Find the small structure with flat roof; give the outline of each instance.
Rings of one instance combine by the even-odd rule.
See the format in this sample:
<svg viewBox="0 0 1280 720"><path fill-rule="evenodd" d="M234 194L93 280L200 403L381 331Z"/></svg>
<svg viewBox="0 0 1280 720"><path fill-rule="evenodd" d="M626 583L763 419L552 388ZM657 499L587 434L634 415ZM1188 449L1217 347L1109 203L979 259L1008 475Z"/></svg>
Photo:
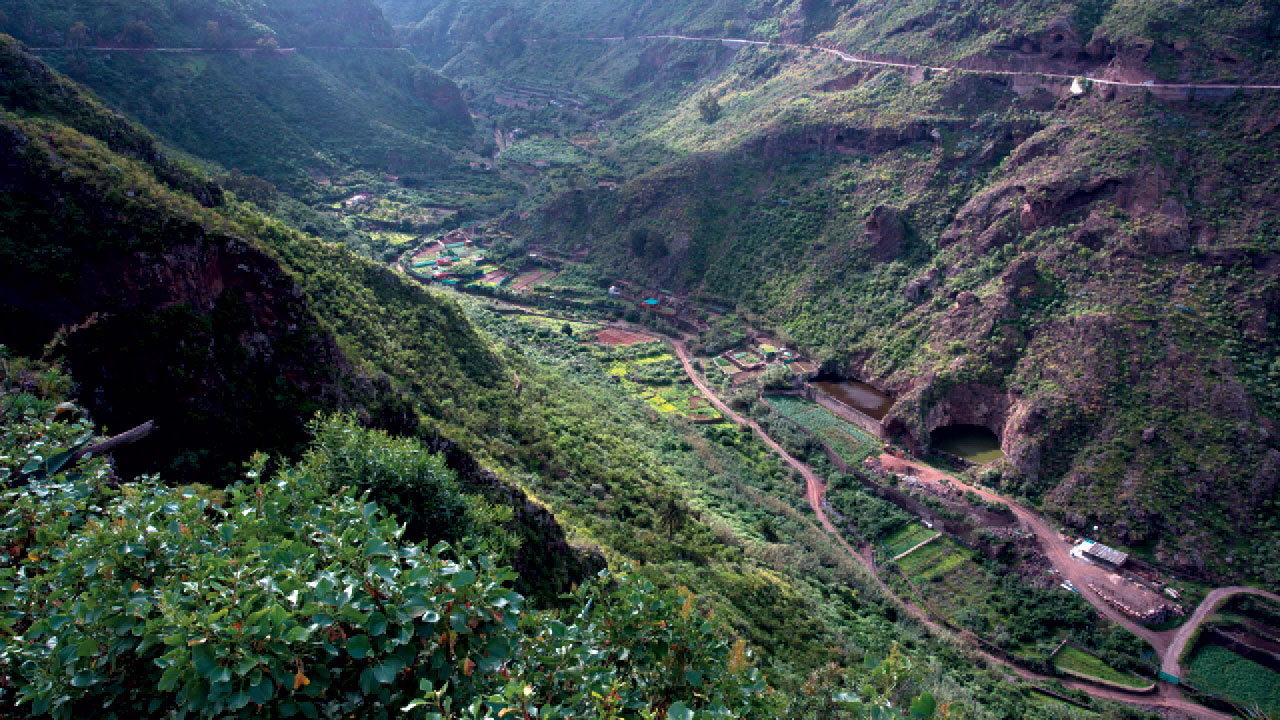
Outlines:
<svg viewBox="0 0 1280 720"><path fill-rule="evenodd" d="M1116 567L1120 567L1127 561L1128 557L1127 553L1122 552L1101 543L1085 541L1087 542L1082 544L1082 551L1084 555L1090 559L1107 566Z"/></svg>

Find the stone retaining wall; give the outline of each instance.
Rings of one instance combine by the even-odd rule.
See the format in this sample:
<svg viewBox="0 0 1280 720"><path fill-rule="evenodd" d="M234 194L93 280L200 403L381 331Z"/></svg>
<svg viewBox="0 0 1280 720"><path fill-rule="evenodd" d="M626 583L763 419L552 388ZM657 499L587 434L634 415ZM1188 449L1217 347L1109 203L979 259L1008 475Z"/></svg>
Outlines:
<svg viewBox="0 0 1280 720"><path fill-rule="evenodd" d="M842 419L848 421L879 440L885 440L885 430L881 422L842 403L812 385L805 383L805 396L823 407Z"/></svg>

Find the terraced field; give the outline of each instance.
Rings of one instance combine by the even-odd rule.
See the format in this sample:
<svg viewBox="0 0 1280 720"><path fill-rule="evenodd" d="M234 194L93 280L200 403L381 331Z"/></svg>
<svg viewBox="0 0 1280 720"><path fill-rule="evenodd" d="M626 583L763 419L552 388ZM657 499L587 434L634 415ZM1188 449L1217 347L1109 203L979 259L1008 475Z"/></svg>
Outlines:
<svg viewBox="0 0 1280 720"><path fill-rule="evenodd" d="M1280 674L1225 648L1215 645L1205 645L1197 650L1187 666L1190 683L1194 686L1247 706L1256 706L1266 713L1280 715Z"/></svg>
<svg viewBox="0 0 1280 720"><path fill-rule="evenodd" d="M815 403L797 396L781 395L769 395L764 398L777 412L818 436L842 459L851 465L857 465L873 454L879 452L881 445L876 439Z"/></svg>
<svg viewBox="0 0 1280 720"><path fill-rule="evenodd" d="M890 556L895 557L924 541L939 534L935 531L921 524L914 522L881 540Z"/></svg>
<svg viewBox="0 0 1280 720"><path fill-rule="evenodd" d="M1064 646L1053 659L1054 666L1060 670L1088 678L1093 678L1133 688L1147 688L1154 681L1114 669L1096 657L1069 644Z"/></svg>
<svg viewBox="0 0 1280 720"><path fill-rule="evenodd" d="M710 406L694 386L685 379L678 360L670 354L662 353L634 359L615 360L606 371L626 385L635 397L645 402L656 411L664 414L677 413L695 422L706 423L723 420L721 414Z"/></svg>

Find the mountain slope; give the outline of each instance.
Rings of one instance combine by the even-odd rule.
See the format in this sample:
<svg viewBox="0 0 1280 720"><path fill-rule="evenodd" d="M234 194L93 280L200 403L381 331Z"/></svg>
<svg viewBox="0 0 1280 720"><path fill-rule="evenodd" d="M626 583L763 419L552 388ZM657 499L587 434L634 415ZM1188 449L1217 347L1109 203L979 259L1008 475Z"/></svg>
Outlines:
<svg viewBox="0 0 1280 720"><path fill-rule="evenodd" d="M649 117L617 131L605 159L648 154L668 163L610 192L568 193L532 215L506 223L523 239L564 252L587 251L589 263L643 284L727 300L767 329L778 330L846 374L869 380L900 397L890 421L894 434L909 447L925 448L933 428L954 423L984 424L1000 436L1009 459L1000 482L1005 491L1037 500L1073 527L1101 526L1103 536L1184 571L1275 580L1280 569L1266 553L1280 531L1274 522L1280 462L1277 428L1277 271L1275 94L1126 89L1086 82L1080 95L1070 92L1071 73L1126 80L1264 82L1277 76L1275 13L1257 3L1237 2L1219 14L1192 2L1176 10L1139 3L1041 4L966 3L958 14L929 1L888 7L877 3L832 4L836 19L812 37L842 49L973 67L1068 73L1068 78L893 71L852 65L806 50L742 49ZM611 57L652 53L684 41L650 41L612 46ZM698 115L696 98L708 91L718 96L723 115L710 124Z"/></svg>
<svg viewBox="0 0 1280 720"><path fill-rule="evenodd" d="M466 106L454 85L396 48L395 38L375 5L359 0L328 0L242 4L201 1L170 6L139 3L123 8L87 1L70 3L27 3L0 17L0 30L40 48L48 61L172 143L200 157L300 189L355 170L412 174L437 178L457 171L457 153L469 143L473 126ZM154 52L155 47L192 48L185 52Z"/></svg>
<svg viewBox="0 0 1280 720"><path fill-rule="evenodd" d="M98 416L112 427L156 418L169 441L157 443L162 464L215 474L218 464L182 456L193 447L208 448L236 464L253 448L287 448L303 439L303 426L315 409L362 406L373 421L391 428L413 429L418 419L378 365L393 354L372 340L386 331L370 322L380 313L394 313L420 344L417 355L436 369L429 382L414 383L422 409L445 423L466 423L467 403L450 412L432 398L462 394L503 377L501 364L454 306L434 300L378 267L288 229L242 205L226 206L220 187L162 154L150 136L100 105L7 38L0 59L5 119L3 223L5 343L27 353L46 345L69 359Z"/></svg>

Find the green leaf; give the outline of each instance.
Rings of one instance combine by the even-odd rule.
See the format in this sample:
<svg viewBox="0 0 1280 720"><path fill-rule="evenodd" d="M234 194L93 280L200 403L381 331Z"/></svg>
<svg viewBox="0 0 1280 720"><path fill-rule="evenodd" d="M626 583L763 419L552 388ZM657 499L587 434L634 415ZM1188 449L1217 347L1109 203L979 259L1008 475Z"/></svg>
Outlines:
<svg viewBox="0 0 1280 720"><path fill-rule="evenodd" d="M925 692L915 699L910 705L910 716L916 720L927 720L932 717L936 709L936 702L931 693Z"/></svg>
<svg viewBox="0 0 1280 720"><path fill-rule="evenodd" d="M263 704L270 700L274 693L274 685L270 677L265 675L249 689L249 697L254 703Z"/></svg>
<svg viewBox="0 0 1280 720"><path fill-rule="evenodd" d="M374 675L378 682L384 684L388 684L394 681L397 674L402 669L404 665L398 658L392 657L385 662L373 668Z"/></svg>
<svg viewBox="0 0 1280 720"><path fill-rule="evenodd" d="M75 674L72 679L71 683L73 687L82 688L92 686L97 680L97 674L90 671L84 671Z"/></svg>
<svg viewBox="0 0 1280 720"><path fill-rule="evenodd" d="M348 653L355 659L362 659L367 656L371 648L371 643L368 635L359 635L348 639L347 646Z"/></svg>
<svg viewBox="0 0 1280 720"><path fill-rule="evenodd" d="M98 640L93 638L89 638L79 643L77 650L77 656L81 658L87 658L92 657L98 653L100 649L100 644Z"/></svg>
<svg viewBox="0 0 1280 720"><path fill-rule="evenodd" d="M688 670L685 674L686 679L690 685L697 687L701 685L703 677L702 672L697 670Z"/></svg>
<svg viewBox="0 0 1280 720"><path fill-rule="evenodd" d="M369 543L366 547L365 557L384 556L392 556L392 551L391 547L386 541L376 540Z"/></svg>
<svg viewBox="0 0 1280 720"><path fill-rule="evenodd" d="M182 675L182 668L178 666L173 666L166 669L162 675L157 685L158 689L163 692L167 692L173 690L176 686Z"/></svg>
<svg viewBox="0 0 1280 720"><path fill-rule="evenodd" d="M693 710L692 712L683 701L679 701L671 705L667 713L668 720L692 720L694 716Z"/></svg>
<svg viewBox="0 0 1280 720"><path fill-rule="evenodd" d="M455 612L450 615L450 627L456 632L465 634L471 632L470 628L467 624L467 616L464 614L459 612Z"/></svg>
<svg viewBox="0 0 1280 720"><path fill-rule="evenodd" d="M451 583L455 589L462 589L468 587L474 583L476 579L476 572L469 570L461 570L453 576Z"/></svg>
<svg viewBox="0 0 1280 720"><path fill-rule="evenodd" d="M388 622L386 616L379 612L375 611L371 615L366 625L366 629L369 635L373 637L377 637L385 634Z"/></svg>
<svg viewBox="0 0 1280 720"><path fill-rule="evenodd" d="M199 644L192 649L192 660L195 670L201 675L207 677L214 673L219 668L214 652L213 648L205 644Z"/></svg>

